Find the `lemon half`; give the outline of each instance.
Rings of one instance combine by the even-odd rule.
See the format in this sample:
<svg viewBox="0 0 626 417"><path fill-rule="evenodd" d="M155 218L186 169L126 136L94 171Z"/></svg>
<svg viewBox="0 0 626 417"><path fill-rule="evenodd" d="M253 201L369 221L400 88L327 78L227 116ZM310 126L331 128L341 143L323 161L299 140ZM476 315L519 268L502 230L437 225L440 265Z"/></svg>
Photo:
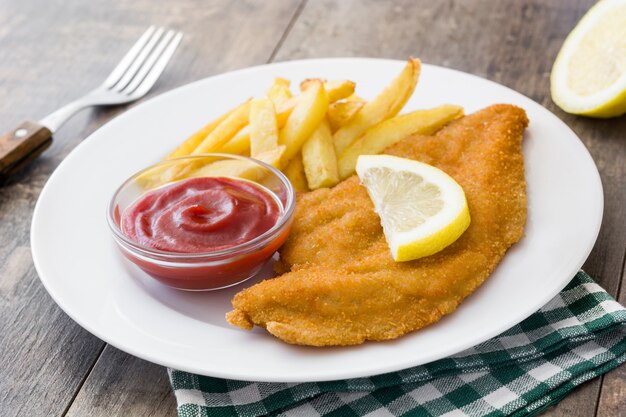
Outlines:
<svg viewBox="0 0 626 417"><path fill-rule="evenodd" d="M597 117L612 117L626 113L626 0L601 0L589 10L567 37L555 61L551 75L551 92L554 102L566 112Z"/></svg>
<svg viewBox="0 0 626 417"><path fill-rule="evenodd" d="M366 188L381 222L386 239L394 261L406 261L428 256L440 251L458 239L470 224L470 216L466 198L463 190L457 182L444 172L430 165L416 161L387 155L363 155L358 158L356 170L361 181Z"/></svg>

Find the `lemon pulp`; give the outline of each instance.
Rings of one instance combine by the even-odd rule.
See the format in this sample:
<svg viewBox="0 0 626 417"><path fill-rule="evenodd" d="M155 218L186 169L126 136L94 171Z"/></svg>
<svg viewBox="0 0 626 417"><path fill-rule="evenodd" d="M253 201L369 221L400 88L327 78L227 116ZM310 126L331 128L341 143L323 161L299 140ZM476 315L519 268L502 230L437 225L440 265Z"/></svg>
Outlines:
<svg viewBox="0 0 626 417"><path fill-rule="evenodd" d="M559 53L552 70L551 79L551 89L552 97L556 104L564 110L571 113L599 117L613 117L626 112L626 0L602 0L589 10L568 36Z"/></svg>
<svg viewBox="0 0 626 417"><path fill-rule="evenodd" d="M386 155L359 156L357 163L357 174L367 189L376 211L380 218L384 233L395 261L407 261L431 255L450 245L466 230L470 222L469 210L463 190L452 178L439 169L420 162Z"/></svg>

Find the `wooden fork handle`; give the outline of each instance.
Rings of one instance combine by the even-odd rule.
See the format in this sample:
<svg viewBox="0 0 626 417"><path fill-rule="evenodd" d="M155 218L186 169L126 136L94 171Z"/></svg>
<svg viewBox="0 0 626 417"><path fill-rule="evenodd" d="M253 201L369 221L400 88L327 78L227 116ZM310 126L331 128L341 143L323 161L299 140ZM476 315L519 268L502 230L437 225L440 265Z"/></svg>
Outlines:
<svg viewBox="0 0 626 417"><path fill-rule="evenodd" d="M10 132L0 137L0 176L12 175L32 161L48 147L52 141L52 133L48 128L38 123L26 121L22 123Z"/></svg>

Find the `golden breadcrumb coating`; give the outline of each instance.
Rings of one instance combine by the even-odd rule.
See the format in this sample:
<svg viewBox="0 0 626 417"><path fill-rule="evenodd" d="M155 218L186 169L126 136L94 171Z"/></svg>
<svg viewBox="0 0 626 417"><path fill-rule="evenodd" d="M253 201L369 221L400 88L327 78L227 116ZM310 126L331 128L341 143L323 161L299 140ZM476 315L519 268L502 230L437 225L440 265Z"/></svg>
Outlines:
<svg viewBox="0 0 626 417"><path fill-rule="evenodd" d="M319 346L359 344L367 340L393 339L433 323L450 313L490 275L509 247L522 237L526 216L526 197L521 140L528 121L524 110L510 105L495 105L453 122L432 136L410 137L387 149L385 153L421 161L436 166L449 174L464 188L468 202L472 221L465 233L454 243L437 254L410 262L396 263L392 258L376 213L365 189L355 175L331 189L322 189L298 196L292 233L280 251L281 259L277 267L279 277L263 281L238 293L233 300L234 310L227 314L228 323L246 329L259 325L286 343Z"/></svg>

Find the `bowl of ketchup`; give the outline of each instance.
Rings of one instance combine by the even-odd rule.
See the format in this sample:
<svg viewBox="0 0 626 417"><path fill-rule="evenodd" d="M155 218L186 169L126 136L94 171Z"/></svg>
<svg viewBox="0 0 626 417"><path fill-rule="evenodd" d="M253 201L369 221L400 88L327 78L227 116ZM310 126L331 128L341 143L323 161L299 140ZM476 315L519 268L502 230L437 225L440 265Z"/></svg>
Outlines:
<svg viewBox="0 0 626 417"><path fill-rule="evenodd" d="M242 282L255 275L285 241L289 232L295 206L295 192L290 182L280 171L265 163L248 157L224 154L206 154L169 159L147 168L133 175L116 190L107 209L108 222L114 239L123 255L153 278L166 285L177 289L198 291L225 288Z"/></svg>

